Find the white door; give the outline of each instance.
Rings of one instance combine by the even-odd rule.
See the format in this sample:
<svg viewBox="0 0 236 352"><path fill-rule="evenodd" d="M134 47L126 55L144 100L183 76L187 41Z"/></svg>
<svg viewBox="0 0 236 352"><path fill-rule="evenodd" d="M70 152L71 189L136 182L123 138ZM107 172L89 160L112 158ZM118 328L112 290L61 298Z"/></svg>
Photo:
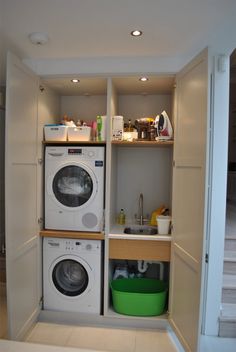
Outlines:
<svg viewBox="0 0 236 352"><path fill-rule="evenodd" d="M173 232L171 278L170 301L170 322L186 350L194 352L198 350L198 339L200 330L203 274L203 267L205 262L204 247L204 241L206 232L207 186L207 162L209 119L209 84L208 53L206 49L177 75L177 101L174 155L173 184Z"/></svg>
<svg viewBox="0 0 236 352"><path fill-rule="evenodd" d="M21 339L38 316L40 295L39 284L39 241L37 217L37 114L38 78L21 63L16 57L9 53L7 59L7 79L6 102L6 148L5 171L5 191L6 213L6 248L7 282L8 328L10 339Z"/></svg>

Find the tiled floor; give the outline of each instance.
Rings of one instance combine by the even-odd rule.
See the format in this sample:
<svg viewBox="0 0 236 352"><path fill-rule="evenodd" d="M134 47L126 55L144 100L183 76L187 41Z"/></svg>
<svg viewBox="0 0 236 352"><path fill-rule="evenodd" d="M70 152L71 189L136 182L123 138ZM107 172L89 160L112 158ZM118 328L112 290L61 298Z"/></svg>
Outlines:
<svg viewBox="0 0 236 352"><path fill-rule="evenodd" d="M26 341L50 345L74 347L99 351L114 352L145 352L143 351L152 352L160 351L167 352L175 352L180 350L175 345L169 333L165 331L148 331L133 329L135 330L122 329L89 327L61 325L42 323L38 323L26 339Z"/></svg>
<svg viewBox="0 0 236 352"><path fill-rule="evenodd" d="M154 352L183 351L182 349L175 346L170 335L166 332L161 331L155 332L151 331L131 330L116 329L94 328L78 327L63 325L38 323L28 336L27 343L2 340L0 340L0 352L90 352L102 352L131 351ZM201 336L200 352L236 352L236 339Z"/></svg>

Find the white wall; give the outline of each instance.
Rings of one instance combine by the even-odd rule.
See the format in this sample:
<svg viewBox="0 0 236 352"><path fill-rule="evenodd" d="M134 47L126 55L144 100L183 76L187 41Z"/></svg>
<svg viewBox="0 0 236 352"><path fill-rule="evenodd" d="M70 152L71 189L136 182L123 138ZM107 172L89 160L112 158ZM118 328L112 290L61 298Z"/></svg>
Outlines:
<svg viewBox="0 0 236 352"><path fill-rule="evenodd" d="M134 221L134 215L138 213L138 205L140 193L143 193L144 199L144 212L145 218L147 213L150 215L155 210L163 204L170 208L171 202L171 185L172 163L172 148L164 147L166 148L140 148L122 147L118 149L117 158L117 184L116 195L117 199L116 204L117 214L121 208L124 208L128 221Z"/></svg>
<svg viewBox="0 0 236 352"><path fill-rule="evenodd" d="M79 119L87 122L88 121L96 120L96 115L106 115L107 103L107 97L104 95L96 95L92 96L61 96L60 111L61 119L65 114L70 118L74 119L75 122Z"/></svg>
<svg viewBox="0 0 236 352"><path fill-rule="evenodd" d="M159 114L165 109L170 118L171 117L172 105L171 107L172 101L171 95L163 95L120 95L119 98L118 111L118 115L124 116L125 120L131 119L134 122L135 119L145 117L155 117Z"/></svg>

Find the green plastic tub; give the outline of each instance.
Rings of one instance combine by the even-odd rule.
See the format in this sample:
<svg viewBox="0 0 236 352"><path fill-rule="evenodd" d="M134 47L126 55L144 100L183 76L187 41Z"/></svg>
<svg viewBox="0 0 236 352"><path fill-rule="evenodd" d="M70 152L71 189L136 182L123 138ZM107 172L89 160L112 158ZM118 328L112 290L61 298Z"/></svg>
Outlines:
<svg viewBox="0 0 236 352"><path fill-rule="evenodd" d="M111 286L113 303L114 310L118 313L126 315L137 316L155 316L160 315L164 312L166 304L168 286L165 282L158 280L154 279L140 278L134 278L132 279L119 279L111 281L110 286Z"/></svg>

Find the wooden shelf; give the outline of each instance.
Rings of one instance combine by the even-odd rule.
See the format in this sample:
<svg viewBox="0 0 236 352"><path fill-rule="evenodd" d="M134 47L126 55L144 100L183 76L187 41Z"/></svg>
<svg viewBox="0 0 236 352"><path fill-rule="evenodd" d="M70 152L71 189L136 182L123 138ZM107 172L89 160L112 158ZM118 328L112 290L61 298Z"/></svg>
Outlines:
<svg viewBox="0 0 236 352"><path fill-rule="evenodd" d="M112 141L111 144L114 145L127 147L164 147L171 146L175 143L174 142L173 140L163 141L147 141L143 140L145 141L132 141L134 142L126 141ZM105 146L107 142L103 141L101 142L93 141L43 141L42 143L45 145L100 145Z"/></svg>
<svg viewBox="0 0 236 352"><path fill-rule="evenodd" d="M101 146L106 145L106 142L104 141L100 142L96 141L43 141L42 143L45 145L103 145Z"/></svg>
<svg viewBox="0 0 236 352"><path fill-rule="evenodd" d="M175 143L174 142L173 140L163 141L147 141L143 140L143 141L138 140L130 142L131 141L111 141L112 145L122 146L127 147L164 147L171 146Z"/></svg>
<svg viewBox="0 0 236 352"><path fill-rule="evenodd" d="M48 230L43 230L41 231L40 232L40 236L43 237L65 238L84 239L104 240L104 238L105 238L103 233L90 232L86 232L68 231Z"/></svg>

